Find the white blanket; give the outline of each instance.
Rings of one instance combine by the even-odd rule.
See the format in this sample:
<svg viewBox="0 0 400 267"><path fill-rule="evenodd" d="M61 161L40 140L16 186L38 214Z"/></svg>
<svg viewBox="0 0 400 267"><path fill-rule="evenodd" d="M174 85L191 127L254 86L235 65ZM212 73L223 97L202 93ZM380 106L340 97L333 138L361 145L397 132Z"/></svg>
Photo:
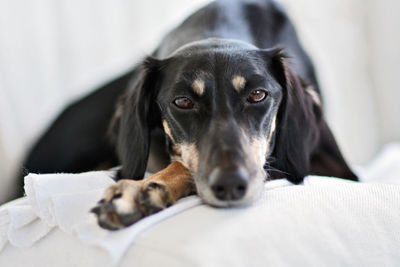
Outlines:
<svg viewBox="0 0 400 267"><path fill-rule="evenodd" d="M196 196L183 199L170 208L144 219L124 230L112 232L101 229L97 225L94 215L88 212L100 198L104 188L114 182L111 178L112 172L93 172L78 174L49 174L45 175L29 174L25 179L25 188L27 196L2 206L0 210L0 264L7 261L2 256L1 250L8 243L16 247L27 248L44 238L55 228L84 242L101 248L114 264L119 263L123 256L138 237L148 229L158 233L158 250L167 250L181 246L182 240L177 243L168 236L172 233L173 226L160 232L156 230L166 226L172 220L162 223L157 229L155 225L179 213L184 213L173 218L177 221L174 228L179 230L172 239L200 222L204 223L202 230L205 235L197 235L196 241L180 248L185 263L190 259L195 266L236 266L243 266L252 254L257 252L258 257L252 257L255 267L267 262L274 264L285 262L301 265L298 258L291 258L290 255L299 255L310 264L328 264L323 260L330 258L323 253L310 253L307 248L315 247L318 237L325 236L326 248L333 244L335 249L331 252L336 258L348 263L350 258L359 264L363 258L372 266L380 260L400 265L400 185L395 185L400 183L400 144L394 144L386 147L372 163L357 170L366 183L356 183L334 178L310 176L305 179L304 185L294 186L283 180L278 180L267 183L263 197L251 207L225 210L211 208L202 204ZM232 245L219 246L216 238L222 234L227 244L246 244L248 240L250 248L234 253ZM271 251L277 248L288 249L286 258L281 260L282 254L275 253L276 259L271 259L271 255L261 257L263 251ZM308 240L308 243L300 244L292 240L293 233L299 235L298 241ZM210 241L218 252L214 253L208 249ZM207 254L210 260L202 263L203 254ZM229 255L230 261L220 257L217 255ZM187 232L182 239L195 234ZM371 261L370 256L376 256L377 262ZM143 266L151 265L151 261L145 261ZM242 230L247 233L242 236L237 232ZM136 256L136 261L141 262L142 258ZM384 251L385 255L374 255ZM153 260L154 266L160 263ZM165 230L166 236L160 238ZM362 246L353 247L355 243ZM192 214L189 220L187 213ZM392 184L376 184L382 182ZM289 249L298 251L292 253ZM324 251L323 246L319 250Z"/></svg>
<svg viewBox="0 0 400 267"><path fill-rule="evenodd" d="M0 210L0 252L8 240L14 246L22 248L30 247L50 232L53 227L58 227L66 233L75 235L83 242L101 247L110 255L114 263L118 263L121 257L138 234L155 224L175 214L202 203L198 197L190 197L180 200L177 204L165 211L145 219L126 229L114 232L102 229L98 226L94 215L88 211L100 200L105 187L114 183L112 176L114 171L98 171L78 174L48 174L40 175L31 173L25 177L25 191L27 196L4 205Z"/></svg>

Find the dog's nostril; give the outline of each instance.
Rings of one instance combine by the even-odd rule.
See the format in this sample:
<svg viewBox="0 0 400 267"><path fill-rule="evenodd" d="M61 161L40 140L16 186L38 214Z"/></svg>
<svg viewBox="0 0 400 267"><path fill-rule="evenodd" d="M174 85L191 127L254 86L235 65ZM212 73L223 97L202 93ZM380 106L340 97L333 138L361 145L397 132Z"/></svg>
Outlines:
<svg viewBox="0 0 400 267"><path fill-rule="evenodd" d="M245 184L241 184L239 185L233 189L232 194L232 199L238 199L242 198L245 194L247 187Z"/></svg>
<svg viewBox="0 0 400 267"><path fill-rule="evenodd" d="M224 187L220 186L217 186L215 189L215 191L219 193L223 193L225 191Z"/></svg>
<svg viewBox="0 0 400 267"><path fill-rule="evenodd" d="M217 185L218 186L213 186L212 189L215 195L218 199L223 199L226 194L225 189L223 186Z"/></svg>
<svg viewBox="0 0 400 267"><path fill-rule="evenodd" d="M237 188L238 191L243 192L246 190L246 186L244 185L239 185Z"/></svg>

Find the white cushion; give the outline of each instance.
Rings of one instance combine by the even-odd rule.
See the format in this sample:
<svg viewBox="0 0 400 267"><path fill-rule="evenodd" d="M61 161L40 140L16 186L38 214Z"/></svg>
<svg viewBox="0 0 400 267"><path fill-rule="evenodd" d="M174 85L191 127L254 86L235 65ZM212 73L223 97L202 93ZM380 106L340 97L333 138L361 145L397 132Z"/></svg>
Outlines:
<svg viewBox="0 0 400 267"><path fill-rule="evenodd" d="M110 232L93 231L93 218L88 218L84 209L71 210L60 207L74 201L74 194L66 191L76 188L71 184L79 182L77 189L81 204L90 205L98 196L93 191L86 191L97 174L99 179L92 183L93 187L105 186L109 183L105 172L79 174L72 177L66 174L39 177L34 175L28 186L32 186L26 199L8 204L8 208L0 209L0 240L6 238L15 245L24 246L34 245L27 248L17 248L8 243L0 253L0 266L24 266L28 263L33 266L110 266L117 263L121 266L251 266L400 266L400 145L394 144L388 146L367 166L357 169L366 182L358 183L335 178L308 176L303 185L291 185L285 180L276 180L267 183L263 196L258 202L249 207L230 209L218 209L199 204L196 198L187 199L122 231ZM33 238L29 229L38 230L28 222L49 226L50 232L40 231L41 240L32 242ZM4 229L6 216L5 210L11 212L13 207L17 210L9 224L16 229ZM82 221L89 220L91 228L78 227L79 220L70 216L82 216ZM29 210L29 201L44 205ZM57 177L63 185L61 189L55 185ZM38 211L49 209L48 217ZM55 191L63 194L60 202ZM84 233L86 228L86 239L77 233ZM24 230L28 240L23 239ZM10 234L19 234L17 239ZM78 205L72 202L71 207ZM19 224L14 222L19 219Z"/></svg>

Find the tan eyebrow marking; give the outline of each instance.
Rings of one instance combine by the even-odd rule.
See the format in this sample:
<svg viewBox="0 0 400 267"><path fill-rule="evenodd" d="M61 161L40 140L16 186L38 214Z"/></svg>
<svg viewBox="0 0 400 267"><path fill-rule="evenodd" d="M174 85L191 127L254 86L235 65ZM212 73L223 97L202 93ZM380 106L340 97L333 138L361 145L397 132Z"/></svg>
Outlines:
<svg viewBox="0 0 400 267"><path fill-rule="evenodd" d="M238 92L245 87L246 82L245 78L239 75L235 76L232 80L232 83L236 91L238 91Z"/></svg>
<svg viewBox="0 0 400 267"><path fill-rule="evenodd" d="M203 80L198 78L197 79L193 81L192 86L192 88L196 94L200 95L200 96L204 94L205 88L205 84Z"/></svg>

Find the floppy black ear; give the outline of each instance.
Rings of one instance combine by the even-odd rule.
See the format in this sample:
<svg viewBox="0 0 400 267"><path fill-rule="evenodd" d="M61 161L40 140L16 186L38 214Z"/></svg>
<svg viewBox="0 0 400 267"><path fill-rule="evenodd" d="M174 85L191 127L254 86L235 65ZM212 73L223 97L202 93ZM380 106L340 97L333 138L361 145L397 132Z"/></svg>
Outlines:
<svg viewBox="0 0 400 267"><path fill-rule="evenodd" d="M311 156L311 169L310 173L315 175L330 176L339 177L355 181L358 181L358 177L354 174L345 161L341 153L332 133L327 124L325 120L321 120L319 124L319 128L320 136L318 143Z"/></svg>
<svg viewBox="0 0 400 267"><path fill-rule="evenodd" d="M142 179L146 170L149 153L150 143L150 134L152 130L161 125L160 112L156 103L156 99L161 81L160 69L162 64L159 60L149 57L144 62L131 86L121 100L116 112L117 119L113 123L112 128L117 132L116 137L118 155L122 164L122 168L119 174L119 178L135 179L136 180Z"/></svg>
<svg viewBox="0 0 400 267"><path fill-rule="evenodd" d="M285 177L293 183L301 183L306 175L310 174L314 174L339 177L355 180L357 179L344 160L333 136L328 126L323 117L321 103L317 92L294 72L289 65L287 57L281 48L269 50L270 56L269 69L282 87L283 91L283 97L278 111L274 150L272 153L273 160L270 166L276 171L270 171L271 178L278 178Z"/></svg>

